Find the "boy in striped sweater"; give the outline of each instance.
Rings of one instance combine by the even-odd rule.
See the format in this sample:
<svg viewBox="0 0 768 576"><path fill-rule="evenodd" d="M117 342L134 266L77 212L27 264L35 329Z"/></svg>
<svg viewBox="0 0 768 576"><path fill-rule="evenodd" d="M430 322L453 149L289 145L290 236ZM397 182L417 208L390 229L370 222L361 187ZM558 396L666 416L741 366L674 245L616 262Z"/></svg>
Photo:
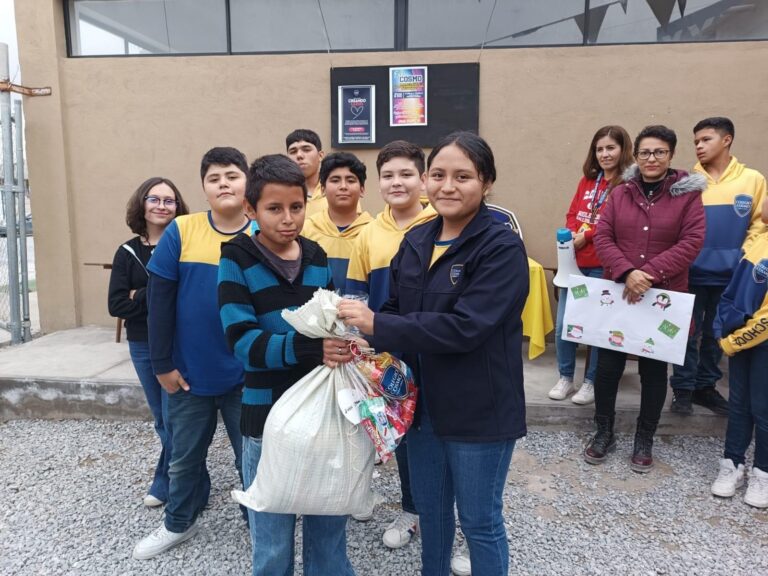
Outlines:
<svg viewBox="0 0 768 576"><path fill-rule="evenodd" d="M218 280L219 310L228 345L245 368L245 386L242 399L241 426L243 437L243 480L246 488L254 481L261 453L264 424L271 407L287 389L322 362L332 367L352 359L346 341L333 339L312 339L296 332L281 316L282 309L297 309L309 300L318 288L334 289L326 254L317 243L299 236L304 223L307 194L305 178L299 167L286 156L270 155L256 160L250 167L246 189L246 212L259 223L260 231L252 235L241 234L222 246ZM249 518L254 574L293 574L295 515L249 511ZM304 515L304 568L308 573L354 575L346 554L346 516L322 516Z"/></svg>

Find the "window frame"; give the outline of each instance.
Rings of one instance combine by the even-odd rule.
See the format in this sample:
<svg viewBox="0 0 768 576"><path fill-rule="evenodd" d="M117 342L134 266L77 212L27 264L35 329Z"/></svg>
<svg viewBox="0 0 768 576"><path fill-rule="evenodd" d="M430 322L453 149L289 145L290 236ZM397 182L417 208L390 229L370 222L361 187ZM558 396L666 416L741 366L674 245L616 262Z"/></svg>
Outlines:
<svg viewBox="0 0 768 576"><path fill-rule="evenodd" d="M218 56L284 55L299 54L314 54L329 53L327 49L310 50L232 51L231 15L230 0L224 0L226 40L226 51L216 52L187 52L136 54L113 54L85 55L73 53L71 21L70 0L63 0L65 34L67 58L132 58ZM590 0L584 0L584 27L581 43L545 44L518 44L511 46L483 46L484 50L544 48L561 48L652 45L672 45L751 42L768 42L768 32L765 38L747 39L703 40L638 42L589 42L590 18ZM422 47L408 47L408 9L409 0L394 0L394 31L393 48L330 49L330 53L341 53L391 52L404 51L412 52L435 51L480 50L476 46Z"/></svg>

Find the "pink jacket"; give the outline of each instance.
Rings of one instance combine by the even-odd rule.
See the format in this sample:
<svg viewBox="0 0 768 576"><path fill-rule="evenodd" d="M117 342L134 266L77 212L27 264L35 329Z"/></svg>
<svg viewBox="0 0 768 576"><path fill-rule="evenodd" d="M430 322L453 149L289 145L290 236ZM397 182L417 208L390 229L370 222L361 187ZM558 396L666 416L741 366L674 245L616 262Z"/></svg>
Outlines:
<svg viewBox="0 0 768 576"><path fill-rule="evenodd" d="M638 168L635 164L624 173L624 182L615 188L601 213L600 223L594 237L594 243L599 257L604 267L604 278L622 282L626 274L634 269L642 270L655 278L654 287L684 292L688 292L688 269L702 248L705 234L705 214L700 194L706 186L706 178L700 174L689 175L685 171L671 170L651 203L647 200L643 192Z"/></svg>

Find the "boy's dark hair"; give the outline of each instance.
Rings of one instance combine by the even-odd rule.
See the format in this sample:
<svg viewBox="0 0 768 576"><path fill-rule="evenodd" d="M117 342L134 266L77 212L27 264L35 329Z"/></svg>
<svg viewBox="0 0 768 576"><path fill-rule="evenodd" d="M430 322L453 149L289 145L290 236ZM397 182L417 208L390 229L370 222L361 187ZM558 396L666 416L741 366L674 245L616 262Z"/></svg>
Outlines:
<svg viewBox="0 0 768 576"><path fill-rule="evenodd" d="M348 168L358 179L361 186L365 185L367 169L364 163L357 157L353 154L346 152L338 152L327 155L322 161L319 174L320 182L324 189L327 179L334 170L338 168Z"/></svg>
<svg viewBox="0 0 768 576"><path fill-rule="evenodd" d="M735 137L735 128L733 123L728 117L710 117L700 121L694 126L693 131L694 134L699 131L708 128L714 129L717 132L722 136L729 135L733 138Z"/></svg>
<svg viewBox="0 0 768 576"><path fill-rule="evenodd" d="M287 156L280 154L270 154L256 159L249 168L245 196L247 202L255 209L264 188L267 184L278 184L302 187L305 203L307 198L306 180L298 165Z"/></svg>
<svg viewBox="0 0 768 576"><path fill-rule="evenodd" d="M147 224L145 218L145 198L154 187L160 184L165 184L173 190L177 204L175 215L178 216L188 214L189 210L187 205L178 189L172 181L162 177L152 177L142 183L131 196L127 204L126 211L126 222L132 232L142 237L146 238L147 234Z"/></svg>
<svg viewBox="0 0 768 576"><path fill-rule="evenodd" d="M663 125L651 125L645 127L636 137L634 141L633 152L635 156L638 154L640 141L645 138L656 138L663 141L669 145L671 154L674 154L677 141L677 136L673 130Z"/></svg>
<svg viewBox="0 0 768 576"><path fill-rule="evenodd" d="M494 155L488 143L481 137L473 132L465 131L457 131L441 139L438 143L432 150L428 158L427 165L429 167L436 156L442 149L450 145L455 145L470 159L483 183L493 183L496 179L496 172Z"/></svg>
<svg viewBox="0 0 768 576"><path fill-rule="evenodd" d="M200 172L201 176L201 180L204 180L208 170L211 165L225 166L230 165L235 165L246 175L248 171L248 164L245 155L237 149L232 147L214 147L207 152L202 158Z"/></svg>
<svg viewBox="0 0 768 576"><path fill-rule="evenodd" d="M286 150L295 142L303 141L308 142L314 145L318 151L322 151L322 144L319 135L315 132L309 129L296 129L289 134L286 138Z"/></svg>
<svg viewBox="0 0 768 576"><path fill-rule="evenodd" d="M410 142L402 140L395 140L385 145L378 154L376 162L377 171L380 175L381 168L383 164L395 158L405 158L413 161L418 171L419 175L423 174L425 170L425 156L423 150L418 146Z"/></svg>

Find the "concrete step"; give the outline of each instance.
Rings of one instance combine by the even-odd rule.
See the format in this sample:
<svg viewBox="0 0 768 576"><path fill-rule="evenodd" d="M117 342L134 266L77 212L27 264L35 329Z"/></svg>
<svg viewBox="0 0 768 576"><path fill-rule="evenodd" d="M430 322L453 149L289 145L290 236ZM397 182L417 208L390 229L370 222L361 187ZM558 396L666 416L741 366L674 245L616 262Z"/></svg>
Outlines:
<svg viewBox="0 0 768 576"><path fill-rule="evenodd" d="M134 372L126 342L115 343L113 328L89 326L55 333L41 337L29 343L0 350L0 419L38 418L47 419L85 419L89 418L123 420L150 419L142 389ZM553 401L546 396L558 377L554 346L550 344L543 355L532 361L527 360L527 350L524 350L525 363L524 367L528 426L533 429L558 429L582 431L587 437L592 429L594 406L579 406L569 400ZM659 434L681 434L705 436L724 436L727 418L715 415L705 408L694 406L694 415L683 417L669 413L668 408L672 395L670 390L659 428ZM628 361L617 399L616 430L622 432L633 432L639 410L640 385L636 362ZM583 357L578 358L577 374L583 373ZM727 396L727 385L717 385L723 394Z"/></svg>

